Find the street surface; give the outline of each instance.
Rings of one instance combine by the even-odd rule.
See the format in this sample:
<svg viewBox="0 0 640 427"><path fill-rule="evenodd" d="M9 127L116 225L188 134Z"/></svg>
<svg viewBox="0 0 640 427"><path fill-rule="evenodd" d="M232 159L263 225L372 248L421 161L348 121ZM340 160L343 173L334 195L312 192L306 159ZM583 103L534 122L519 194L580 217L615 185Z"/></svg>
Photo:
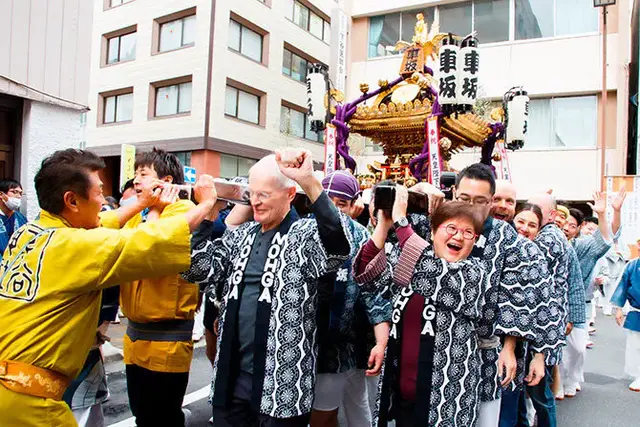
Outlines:
<svg viewBox="0 0 640 427"><path fill-rule="evenodd" d="M574 398L558 402L558 425L562 427L610 427L640 427L640 393L635 393L628 390L629 381L624 375L625 332L617 326L612 317L605 317L599 313L596 322L597 333L592 337L595 342L595 347L587 353L585 380L581 392ZM190 427L206 427L211 414L211 409L207 402L208 393L211 376L211 368L204 352L203 341L197 345L192 364L185 405L192 413ZM115 362L107 365L109 385L112 398L103 405L108 427L134 427L134 423L128 405L123 362ZM121 337L124 332L124 325L115 325L110 331L113 345L121 347Z"/></svg>

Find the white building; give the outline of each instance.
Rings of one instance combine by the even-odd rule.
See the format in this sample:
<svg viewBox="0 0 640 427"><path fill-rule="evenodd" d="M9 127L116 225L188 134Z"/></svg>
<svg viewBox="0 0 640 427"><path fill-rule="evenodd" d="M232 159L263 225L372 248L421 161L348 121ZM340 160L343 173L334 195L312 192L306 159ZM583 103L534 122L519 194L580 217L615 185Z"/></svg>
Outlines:
<svg viewBox="0 0 640 427"><path fill-rule="evenodd" d="M307 62L330 63L330 13L337 3L332 0L247 0L229 1L187 0L94 0L94 14L89 102L91 110L87 119L87 141L89 148L107 159L106 192L117 192L121 144L134 144L140 149L149 149L154 146L178 153L184 164L196 167L197 171L226 177L245 174L256 160L276 148L290 145L303 146L311 150L317 160L322 161L324 149L319 137L308 128L305 115L307 100L305 78Z"/></svg>
<svg viewBox="0 0 640 427"><path fill-rule="evenodd" d="M509 156L519 199L524 199L537 192L552 188L557 198L575 201L586 201L600 185L599 153L598 149L602 56L600 9L594 9L592 0L468 0L462 1L426 0L354 0L351 5L352 24L349 44L350 62L347 99L359 97L359 84L365 82L375 89L379 78L391 79L397 76L402 56L388 54L383 47L394 45L398 39L410 41L414 31L415 15L420 11L430 24L438 15L441 31L465 35L475 30L481 46L481 85L485 97L498 101L511 86L522 85L531 95L529 134L525 147ZM606 174L623 175L626 167L630 9L628 0L618 0L617 6L608 7L607 101ZM457 169L479 160L480 154L478 150L453 156L452 166ZM361 167L381 154L370 147L358 161Z"/></svg>
<svg viewBox="0 0 640 427"><path fill-rule="evenodd" d="M66 148L81 148L84 140L84 113L87 109L87 98L89 82L89 68L92 3L82 0L5 0L0 3L0 90L0 179L11 178L19 180L26 191L27 196L22 208L31 220L39 213L33 179L43 158L56 150Z"/></svg>

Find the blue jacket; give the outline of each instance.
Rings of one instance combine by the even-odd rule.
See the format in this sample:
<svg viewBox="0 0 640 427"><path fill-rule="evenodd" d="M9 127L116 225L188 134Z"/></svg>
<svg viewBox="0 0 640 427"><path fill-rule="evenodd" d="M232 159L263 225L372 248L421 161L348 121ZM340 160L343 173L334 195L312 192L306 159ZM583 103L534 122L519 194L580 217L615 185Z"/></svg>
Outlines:
<svg viewBox="0 0 640 427"><path fill-rule="evenodd" d="M624 325L625 329L640 332L640 311L635 311L640 309L640 259L635 259L627 264L616 290L610 300L613 305L620 308L624 307L625 303L629 302L630 306L635 309L629 312Z"/></svg>
<svg viewBox="0 0 640 427"><path fill-rule="evenodd" d="M3 221L0 221L0 261L1 261L5 250L8 245L10 238L6 229ZM27 218L19 212L15 212L12 216L14 223L14 232L24 225L28 222Z"/></svg>

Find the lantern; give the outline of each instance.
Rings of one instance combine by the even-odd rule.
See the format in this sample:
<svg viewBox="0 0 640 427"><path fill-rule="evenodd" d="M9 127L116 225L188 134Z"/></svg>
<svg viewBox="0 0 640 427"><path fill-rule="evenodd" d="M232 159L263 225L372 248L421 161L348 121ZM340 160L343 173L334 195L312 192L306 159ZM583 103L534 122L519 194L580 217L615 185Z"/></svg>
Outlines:
<svg viewBox="0 0 640 427"><path fill-rule="evenodd" d="M449 106L457 103L457 86L458 60L459 48L456 43L451 34L442 41L443 44L439 51L439 96L438 100L441 106Z"/></svg>
<svg viewBox="0 0 640 427"><path fill-rule="evenodd" d="M457 103L461 105L461 110L471 110L476 101L478 88L479 56L478 43L476 38L469 36L462 41L460 50L458 54L457 63L458 74L457 83Z"/></svg>
<svg viewBox="0 0 640 427"><path fill-rule="evenodd" d="M316 132L323 131L327 114L327 109L325 106L325 96L328 92L328 81L326 68L320 64L311 64L308 70L306 82L307 84L307 92L308 98L307 102L308 108L308 120L310 121L311 129Z"/></svg>
<svg viewBox="0 0 640 427"><path fill-rule="evenodd" d="M507 148L514 150L523 147L527 131L529 110L529 98L526 91L521 88L513 88L505 94L503 101L505 105L506 117L506 136Z"/></svg>

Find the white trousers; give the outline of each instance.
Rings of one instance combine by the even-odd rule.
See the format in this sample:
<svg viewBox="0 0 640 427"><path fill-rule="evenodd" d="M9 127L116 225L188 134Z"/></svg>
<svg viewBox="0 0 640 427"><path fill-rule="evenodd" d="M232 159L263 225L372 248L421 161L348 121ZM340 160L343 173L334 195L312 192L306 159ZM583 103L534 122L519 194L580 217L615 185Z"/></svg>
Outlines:
<svg viewBox="0 0 640 427"><path fill-rule="evenodd" d="M479 413L477 427L498 427L499 423L501 404L501 399L497 399L489 402L480 402L479 407Z"/></svg>
<svg viewBox="0 0 640 427"><path fill-rule="evenodd" d="M78 409L72 411L75 418L78 423L78 427L104 427L105 424L101 404L97 404L88 408Z"/></svg>
<svg viewBox="0 0 640 427"><path fill-rule="evenodd" d="M587 349L586 345L588 338L588 333L586 329L574 328L570 334L566 338L567 344L563 351L563 358L560 367L563 386L573 387L584 381L584 368Z"/></svg>
<svg viewBox="0 0 640 427"><path fill-rule="evenodd" d="M204 317L204 302L205 296L195 316L194 323L194 327L192 335L192 339L195 341L199 341L204 335L204 323L203 325Z"/></svg>
<svg viewBox="0 0 640 427"><path fill-rule="evenodd" d="M368 397L367 388L367 381L364 370L352 369L345 373L333 374L318 374L316 379L315 396L313 409L320 411L332 411L342 407L347 424L347 426L367 426L371 425L371 410Z"/></svg>
<svg viewBox="0 0 640 427"><path fill-rule="evenodd" d="M627 334L625 361L625 373L635 379L640 378L640 332L625 330Z"/></svg>

